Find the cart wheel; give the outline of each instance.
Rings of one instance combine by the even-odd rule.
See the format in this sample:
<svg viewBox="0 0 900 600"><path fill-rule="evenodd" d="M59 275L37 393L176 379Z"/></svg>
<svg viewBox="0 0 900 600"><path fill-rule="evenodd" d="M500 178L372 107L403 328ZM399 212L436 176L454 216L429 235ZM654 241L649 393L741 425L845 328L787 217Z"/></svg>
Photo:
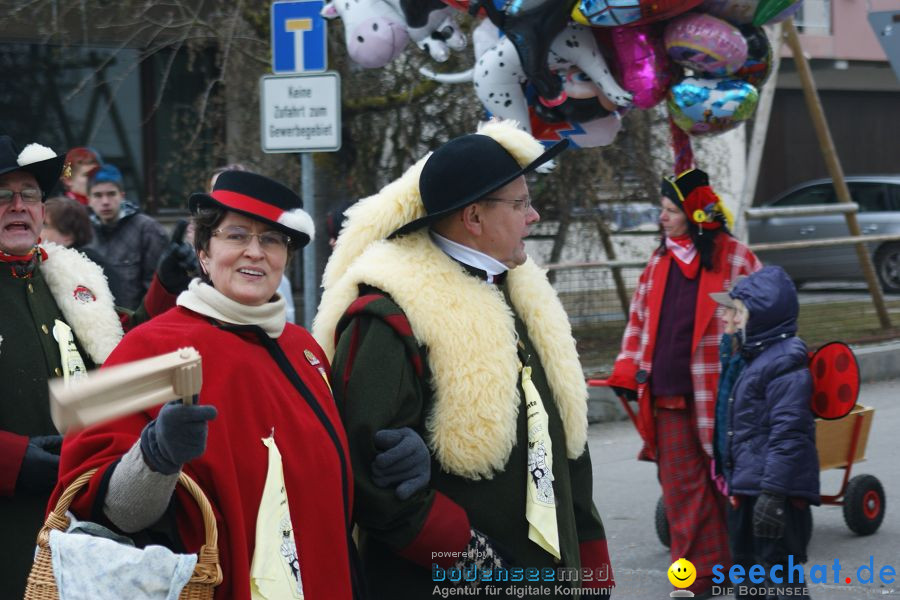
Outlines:
<svg viewBox="0 0 900 600"><path fill-rule="evenodd" d="M880 482L876 477L869 475L858 475L849 480L843 503L843 513L848 528L859 535L870 535L878 529L884 517L885 505L885 496L883 488Z"/></svg>
<svg viewBox="0 0 900 600"><path fill-rule="evenodd" d="M670 547L671 540L670 535L669 526L665 511L665 508L662 496L661 495L656 506L655 517L655 526L658 537L661 543L666 547Z"/></svg>

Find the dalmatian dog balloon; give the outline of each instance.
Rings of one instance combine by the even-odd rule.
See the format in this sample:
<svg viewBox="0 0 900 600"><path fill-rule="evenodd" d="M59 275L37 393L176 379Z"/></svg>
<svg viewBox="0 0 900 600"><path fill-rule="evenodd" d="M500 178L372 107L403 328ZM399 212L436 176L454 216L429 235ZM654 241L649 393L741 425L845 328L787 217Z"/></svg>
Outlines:
<svg viewBox="0 0 900 600"><path fill-rule="evenodd" d="M325 4L321 12L322 16L328 19L341 18L344 23L346 48L352 61L366 68L380 68L399 56L411 39L437 62L446 62L451 50L463 50L466 45L466 37L459 29L453 15L454 11L439 0L334 0Z"/></svg>
<svg viewBox="0 0 900 600"><path fill-rule="evenodd" d="M562 92L554 102L550 103L543 97L538 98L548 115L555 112L561 113L557 120L583 121L588 115L567 115L566 111L578 108L583 103L573 102L577 97L569 98L565 89L578 88L577 81L567 81L574 76L582 80L588 79L599 88L598 100L605 112L594 114L593 118L606 116L617 108L631 106L633 95L621 87L612 75L590 28L571 23L553 39L548 56L548 66L560 80ZM477 96L487 110L499 118L516 120L525 127L529 120L528 103L523 86L527 77L513 42L507 36L498 39L495 45L478 58L473 71L473 80Z"/></svg>

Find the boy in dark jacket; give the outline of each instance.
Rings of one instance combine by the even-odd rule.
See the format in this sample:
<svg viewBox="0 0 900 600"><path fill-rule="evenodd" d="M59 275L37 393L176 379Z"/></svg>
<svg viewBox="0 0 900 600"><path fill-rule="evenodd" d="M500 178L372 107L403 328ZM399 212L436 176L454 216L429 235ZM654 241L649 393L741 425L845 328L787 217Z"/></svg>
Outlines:
<svg viewBox="0 0 900 600"><path fill-rule="evenodd" d="M716 440L729 493L728 530L734 563L743 565L748 575L752 565L759 564L765 569L766 580L753 582L749 577L735 587L736 597L800 598L809 597L807 583L800 580L798 569L788 570L788 564L799 565L807 560L806 549L811 530L810 504L819 504L819 468L815 440L815 425L810 403L812 384L806 345L797 335L798 300L793 282L779 266L768 266L736 284L731 291L710 295L726 308L723 317L734 332L735 348L744 364L727 399L724 422L715 424L725 434ZM769 588L765 591L748 589L755 584ZM723 343L723 361L731 359Z"/></svg>

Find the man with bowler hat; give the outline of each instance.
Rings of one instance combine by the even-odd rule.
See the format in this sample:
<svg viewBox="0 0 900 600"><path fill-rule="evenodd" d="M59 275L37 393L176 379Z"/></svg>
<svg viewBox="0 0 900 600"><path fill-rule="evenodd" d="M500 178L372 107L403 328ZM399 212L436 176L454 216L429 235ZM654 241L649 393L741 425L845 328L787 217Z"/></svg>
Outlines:
<svg viewBox="0 0 900 600"><path fill-rule="evenodd" d="M61 439L50 418L47 381L54 377L74 378L104 361L123 335L103 271L77 251L53 244L40 244L44 215L44 199L64 170L64 157L39 144L30 144L21 150L9 136L0 136L0 348L0 520L3 542L0 546L0 598L22 598L26 577L32 561L37 532L42 524L49 494L56 483Z"/></svg>
<svg viewBox="0 0 900 600"><path fill-rule="evenodd" d="M474 134L453 139L410 168L400 179L350 208L324 277L324 291L313 332L333 361L333 391L346 428L355 477L355 510L363 568L375 598L424 598L460 579L458 570L476 579L462 585L528 585L527 598L554 597L555 585L612 588L613 582L603 525L592 500L592 473L587 444L586 388L566 314L542 270L527 257L523 240L540 217L531 202L525 176L566 149L563 141L545 152L539 142L509 122L490 122ZM380 447L394 444L390 433L372 437L380 429L404 427L418 431L431 449L431 484L400 503L377 483L390 473L373 460ZM510 584L502 579L516 568L544 569L542 579ZM580 569L581 581L559 582L557 568ZM493 568L490 581L483 573Z"/></svg>

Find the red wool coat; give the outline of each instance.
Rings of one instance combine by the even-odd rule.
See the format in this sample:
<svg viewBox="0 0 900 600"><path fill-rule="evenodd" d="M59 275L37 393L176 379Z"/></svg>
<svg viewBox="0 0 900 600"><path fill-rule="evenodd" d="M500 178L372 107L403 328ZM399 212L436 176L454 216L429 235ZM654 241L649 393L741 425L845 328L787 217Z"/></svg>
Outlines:
<svg viewBox="0 0 900 600"><path fill-rule="evenodd" d="M712 449L715 402L720 372L719 341L724 330L723 322L717 314L717 304L710 298L709 293L729 290L738 276L753 273L761 268L762 264L746 245L729 235L718 234L713 257L714 270L701 269L691 348L691 373L697 427L703 449L712 458ZM637 371L644 370L650 377L657 330L669 269L678 267L673 265L671 253L655 251L641 275L630 305L629 318L612 374L608 381L609 385L637 390L639 406L638 428L645 445L638 457L647 460L656 460L655 428L648 383L639 384L636 380Z"/></svg>
<svg viewBox="0 0 900 600"><path fill-rule="evenodd" d="M216 405L219 416L210 422L206 452L183 468L205 491L215 511L218 528L218 544L224 579L216 591L215 599L250 599L249 574L254 548L257 513L268 468L268 450L261 440L273 432L283 458L284 476L306 600L348 600L352 598L340 458L325 428L257 339L221 330L194 312L178 307L129 332L104 365L109 366L169 352L185 346L195 346L202 356L203 384L199 402ZM71 506L78 518L98 520L98 491L105 471L138 440L142 428L160 412L157 408L66 436L60 464L60 482L50 503L54 505L63 487L89 468L101 468ZM326 369L328 365L322 350L307 331L289 323L278 340L297 372L317 399L338 434L345 461L348 501L352 507L352 479L345 435L330 392L321 373L303 354L309 350ZM178 528L187 551L196 552L203 543L203 523L194 501L178 486Z"/></svg>

